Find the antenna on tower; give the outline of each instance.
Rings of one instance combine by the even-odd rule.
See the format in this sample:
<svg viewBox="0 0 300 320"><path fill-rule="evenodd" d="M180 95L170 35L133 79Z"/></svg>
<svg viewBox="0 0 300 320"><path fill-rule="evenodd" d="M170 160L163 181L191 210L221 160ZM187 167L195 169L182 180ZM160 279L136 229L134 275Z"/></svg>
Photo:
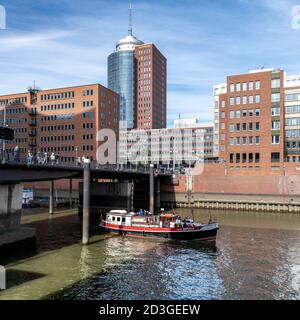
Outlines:
<svg viewBox="0 0 300 320"><path fill-rule="evenodd" d="M128 35L132 35L132 6L130 2L129 11L129 22Z"/></svg>

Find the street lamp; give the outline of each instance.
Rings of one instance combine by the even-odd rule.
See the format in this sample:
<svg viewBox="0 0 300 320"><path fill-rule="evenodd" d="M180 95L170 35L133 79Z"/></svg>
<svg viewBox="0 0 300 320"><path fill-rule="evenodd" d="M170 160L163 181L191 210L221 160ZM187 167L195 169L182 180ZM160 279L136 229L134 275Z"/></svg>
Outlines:
<svg viewBox="0 0 300 320"><path fill-rule="evenodd" d="M6 116L7 108L11 103L7 101L6 103L5 101L3 112L3 126L6 127L7 127L6 120ZM5 141L6 140L2 139L2 164L5 164L6 160L5 159L5 154L6 148Z"/></svg>
<svg viewBox="0 0 300 320"><path fill-rule="evenodd" d="M75 162L77 166L78 163L78 146L75 146Z"/></svg>

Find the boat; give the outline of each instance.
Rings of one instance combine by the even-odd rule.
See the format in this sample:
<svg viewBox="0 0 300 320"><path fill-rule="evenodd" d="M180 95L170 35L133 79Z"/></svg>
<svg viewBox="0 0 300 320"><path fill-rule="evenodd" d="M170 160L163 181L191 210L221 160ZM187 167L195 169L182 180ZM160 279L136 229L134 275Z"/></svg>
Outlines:
<svg viewBox="0 0 300 320"><path fill-rule="evenodd" d="M175 213L163 213L158 215L154 215L148 212L140 213L128 212L125 210L112 210L106 214L104 219L102 218L99 225L102 230L115 233L126 236L151 237L155 237L168 239L187 240L215 241L219 227L218 223L210 220L209 223L205 224L197 223L192 220L187 218L183 219Z"/></svg>

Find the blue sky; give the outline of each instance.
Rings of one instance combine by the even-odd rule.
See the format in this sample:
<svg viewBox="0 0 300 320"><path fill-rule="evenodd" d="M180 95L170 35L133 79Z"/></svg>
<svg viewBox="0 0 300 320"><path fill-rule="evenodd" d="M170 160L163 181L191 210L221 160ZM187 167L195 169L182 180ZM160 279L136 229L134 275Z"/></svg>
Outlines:
<svg viewBox="0 0 300 320"><path fill-rule="evenodd" d="M181 113L181 117L197 117L202 121L212 121L212 86L217 83L224 82L227 75L242 73L262 66L283 68L290 74L300 74L300 29L296 30L291 27L293 5L300 4L300 0L162 0L142 1L132 0L133 12L133 33L144 42L154 42L168 60L168 125ZM7 30L0 30L0 94L23 92L35 80L42 89L98 82L107 85L107 56L114 50L115 42L127 33L129 1L73 0L0 0L0 4L6 7L7 21Z"/></svg>

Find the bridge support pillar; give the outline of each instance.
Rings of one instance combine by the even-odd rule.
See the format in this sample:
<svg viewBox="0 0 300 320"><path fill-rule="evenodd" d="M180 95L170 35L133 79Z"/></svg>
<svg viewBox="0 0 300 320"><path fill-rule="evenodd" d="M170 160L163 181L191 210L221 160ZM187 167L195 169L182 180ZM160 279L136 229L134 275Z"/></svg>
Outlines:
<svg viewBox="0 0 300 320"><path fill-rule="evenodd" d="M0 185L0 248L0 252L8 252L12 249L22 247L26 245L35 245L35 229L26 227L21 227L22 194L23 190L23 186L20 184L7 184L5 185Z"/></svg>
<svg viewBox="0 0 300 320"><path fill-rule="evenodd" d="M149 210L153 215L154 213L154 165L152 164L150 164L150 175L149 184L150 182L149 189Z"/></svg>
<svg viewBox="0 0 300 320"><path fill-rule="evenodd" d="M69 198L70 208L72 208L73 204L73 200L72 195L73 197L72 193L73 189L72 191L72 179L69 179Z"/></svg>
<svg viewBox="0 0 300 320"><path fill-rule="evenodd" d="M82 222L83 226L82 227L82 244L86 246L89 242L90 221L90 164L88 159L87 158L84 164L84 169L83 190L83 215Z"/></svg>
<svg viewBox="0 0 300 320"><path fill-rule="evenodd" d="M158 179L156 180L155 181L155 207L157 211L159 211L161 207L160 190L160 180Z"/></svg>
<svg viewBox="0 0 300 320"><path fill-rule="evenodd" d="M54 211L54 180L51 180L50 183L49 201L49 214L52 215L53 215Z"/></svg>

